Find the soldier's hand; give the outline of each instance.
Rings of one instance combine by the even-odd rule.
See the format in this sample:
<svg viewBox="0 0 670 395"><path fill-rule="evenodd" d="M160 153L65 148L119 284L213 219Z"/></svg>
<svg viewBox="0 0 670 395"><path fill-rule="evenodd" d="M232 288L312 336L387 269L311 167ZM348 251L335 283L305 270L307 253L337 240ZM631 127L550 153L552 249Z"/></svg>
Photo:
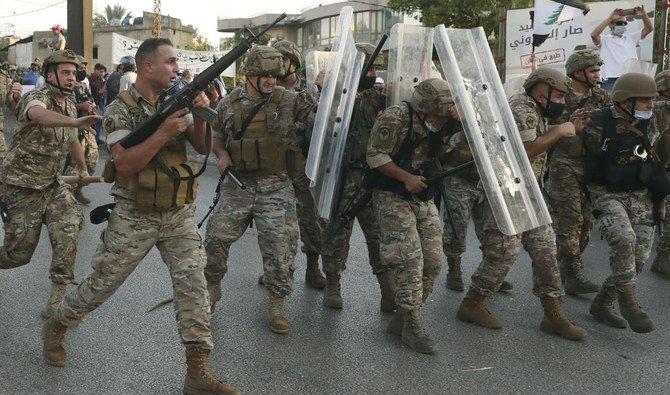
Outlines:
<svg viewBox="0 0 670 395"><path fill-rule="evenodd" d="M217 167L221 175L224 175L226 171L228 168L232 168L233 164L229 156L225 155L220 158L218 162Z"/></svg>
<svg viewBox="0 0 670 395"><path fill-rule="evenodd" d="M102 121L102 116L98 115L89 115L87 116L81 117L76 119L75 124L76 127L82 129L86 128L92 125Z"/></svg>
<svg viewBox="0 0 670 395"><path fill-rule="evenodd" d="M22 85L18 82L13 82L11 85L10 90L13 97L16 102L20 99L22 91Z"/></svg>
<svg viewBox="0 0 670 395"><path fill-rule="evenodd" d="M209 108L210 107L210 103L209 99L206 94L202 91L199 91L195 97L192 103L193 107Z"/></svg>
<svg viewBox="0 0 670 395"><path fill-rule="evenodd" d="M455 104L454 104L449 108L449 112L451 117L456 120L460 120L460 116L458 112L457 108Z"/></svg>
<svg viewBox="0 0 670 395"><path fill-rule="evenodd" d="M581 133L586 125L590 122L590 118L588 117L588 113L583 109L577 109L570 117L570 121L574 126L577 134Z"/></svg>
<svg viewBox="0 0 670 395"><path fill-rule="evenodd" d="M634 12L635 10L636 15L640 16L644 16L645 12L644 7L643 5L639 5L641 6L634 7Z"/></svg>
<svg viewBox="0 0 670 395"><path fill-rule="evenodd" d="M314 82L317 87L322 88L324 82L325 76L325 71L323 70L319 72L315 79L315 82Z"/></svg>
<svg viewBox="0 0 670 395"><path fill-rule="evenodd" d="M171 114L168 118L164 121L159 129L166 135L171 138L175 137L184 132L188 128L188 123L184 116L188 113L188 109L184 108Z"/></svg>
<svg viewBox="0 0 670 395"><path fill-rule="evenodd" d="M422 176L409 174L411 175L407 176L403 182L407 191L411 193L418 193L422 191L427 188L425 181L426 179Z"/></svg>
<svg viewBox="0 0 670 395"><path fill-rule="evenodd" d="M567 138L572 137L576 135L576 129L575 125L571 122L566 122L560 125L562 136Z"/></svg>

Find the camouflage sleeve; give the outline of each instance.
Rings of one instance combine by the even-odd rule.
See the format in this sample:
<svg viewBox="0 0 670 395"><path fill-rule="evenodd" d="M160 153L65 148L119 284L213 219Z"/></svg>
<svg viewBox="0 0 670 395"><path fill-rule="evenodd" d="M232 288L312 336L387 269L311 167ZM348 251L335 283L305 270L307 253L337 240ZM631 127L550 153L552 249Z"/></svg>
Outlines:
<svg viewBox="0 0 670 395"><path fill-rule="evenodd" d="M534 108L527 104L518 104L511 106L513 116L519 130L520 135L522 142L532 141L537 138L537 127L541 124L542 120L537 112Z"/></svg>
<svg viewBox="0 0 670 395"><path fill-rule="evenodd" d="M11 82L5 75L1 74L0 75L0 105L5 104L9 104L10 96L9 91L10 93L9 85ZM2 125L0 125L0 130L2 127Z"/></svg>
<svg viewBox="0 0 670 395"><path fill-rule="evenodd" d="M302 91L298 93L295 102L294 109L295 121L302 122L305 126L306 130L311 130L313 127L316 113L317 109L317 104L314 98L306 91Z"/></svg>
<svg viewBox="0 0 670 395"><path fill-rule="evenodd" d="M227 95L224 99L219 102L216 109L217 113L216 120L211 124L212 132L212 136L225 142L233 126L233 109L230 103L230 95Z"/></svg>
<svg viewBox="0 0 670 395"><path fill-rule="evenodd" d="M133 124L130 112L120 100L115 100L107 107L103 122L103 130L105 134L108 148L110 148L115 144L127 136L132 133Z"/></svg>
<svg viewBox="0 0 670 395"><path fill-rule="evenodd" d="M23 96L20 100L18 104L16 112L17 116L17 122L24 124L29 123L30 121L27 113L30 108L37 106L47 109L47 91L43 89L39 90L34 90Z"/></svg>
<svg viewBox="0 0 670 395"><path fill-rule="evenodd" d="M372 168L376 168L392 161L391 157L397 150L398 143L405 136L401 136L405 130L405 117L402 110L399 106L394 106L387 109L376 121L370 133L366 157L368 165Z"/></svg>
<svg viewBox="0 0 670 395"><path fill-rule="evenodd" d="M70 143L74 142L76 139L78 142L78 129L79 128L73 127L68 129L69 138L68 139ZM74 118L78 117L77 116L77 110L73 102L67 102L67 113L69 114L73 114Z"/></svg>
<svg viewBox="0 0 670 395"><path fill-rule="evenodd" d="M586 126L582 132L581 137L588 152L596 153L601 150L602 142L602 114L600 110L593 110L588 113L590 121Z"/></svg>

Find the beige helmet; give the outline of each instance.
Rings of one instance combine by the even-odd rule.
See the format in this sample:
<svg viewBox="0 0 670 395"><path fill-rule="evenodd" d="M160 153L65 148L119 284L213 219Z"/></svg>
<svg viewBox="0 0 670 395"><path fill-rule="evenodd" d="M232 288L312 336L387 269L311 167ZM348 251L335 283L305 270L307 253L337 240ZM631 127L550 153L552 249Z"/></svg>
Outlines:
<svg viewBox="0 0 670 395"><path fill-rule="evenodd" d="M585 49L583 50L575 51L568 59L565 66L566 70L566 74L569 76L575 72L580 70L584 70L589 67L594 66L599 66L603 65L603 62L599 55L597 51L592 49Z"/></svg>
<svg viewBox="0 0 670 395"><path fill-rule="evenodd" d="M658 92L669 91L670 89L670 70L665 70L658 73L655 77L655 81L657 86L657 90Z"/></svg>
<svg viewBox="0 0 670 395"><path fill-rule="evenodd" d="M271 47L261 45L257 45L248 51L243 64L242 71L244 75L265 75L280 76L284 74L282 55L279 51Z"/></svg>
<svg viewBox="0 0 670 395"><path fill-rule="evenodd" d="M272 47L280 52L284 56L290 59L296 66L296 68L300 68L302 64L301 57L301 53L297 45L292 42L285 39L280 39L272 44Z"/></svg>
<svg viewBox="0 0 670 395"><path fill-rule="evenodd" d="M554 89L567 93L570 89L570 81L566 74L554 68L546 67L540 67L529 75L524 82L523 87L526 92L529 92L536 83L545 83Z"/></svg>
<svg viewBox="0 0 670 395"><path fill-rule="evenodd" d="M365 59L364 64L368 64L367 63L374 52L376 48L375 46L369 43L356 43L356 49L365 54ZM381 52L374 61L373 65L380 67L384 65L382 54Z"/></svg>
<svg viewBox="0 0 670 395"><path fill-rule="evenodd" d="M631 98L653 98L658 96L656 83L652 77L643 73L626 73L619 77L614 84L611 97L614 102L623 102Z"/></svg>
<svg viewBox="0 0 670 395"><path fill-rule="evenodd" d="M416 111L442 116L449 116L449 110L454 101L448 83L440 78L431 78L421 82L415 86L411 99L411 106Z"/></svg>
<svg viewBox="0 0 670 395"><path fill-rule="evenodd" d="M56 64L65 63L69 63L73 64L78 68L81 66L80 57L71 50L65 49L67 50L60 50L54 52L45 59L42 68L42 73L43 77L47 78L47 72L50 66Z"/></svg>

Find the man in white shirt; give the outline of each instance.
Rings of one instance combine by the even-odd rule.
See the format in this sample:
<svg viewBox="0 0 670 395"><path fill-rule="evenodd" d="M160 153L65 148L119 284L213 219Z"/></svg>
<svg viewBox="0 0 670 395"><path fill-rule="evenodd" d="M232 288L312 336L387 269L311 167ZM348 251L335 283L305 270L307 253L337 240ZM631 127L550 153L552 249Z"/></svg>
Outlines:
<svg viewBox="0 0 670 395"><path fill-rule="evenodd" d="M123 74L120 79L119 92L121 91L128 90L135 81L137 77L136 71L136 67L134 63L124 63L122 68Z"/></svg>
<svg viewBox="0 0 670 395"><path fill-rule="evenodd" d="M634 8L635 15L640 16L643 21L643 29L635 31L627 31L627 22L624 10L616 9L608 17L592 31L591 36L594 43L600 50L600 56L604 62L600 72L603 79L602 88L611 91L614 83L618 77L626 72L625 67L626 61L630 59L638 59L636 47L638 42L644 38L653 31L653 26L642 5ZM610 27L610 33L602 33L607 27Z"/></svg>

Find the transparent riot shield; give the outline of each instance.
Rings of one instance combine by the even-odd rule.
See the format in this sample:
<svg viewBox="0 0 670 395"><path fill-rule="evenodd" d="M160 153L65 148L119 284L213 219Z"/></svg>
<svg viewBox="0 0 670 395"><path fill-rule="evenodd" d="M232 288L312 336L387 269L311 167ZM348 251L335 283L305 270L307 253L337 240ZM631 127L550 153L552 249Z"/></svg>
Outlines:
<svg viewBox="0 0 670 395"><path fill-rule="evenodd" d="M492 57L484 30L480 27L472 29L447 29L441 24L435 28L435 46L442 65L445 79L449 82L464 129L470 147L488 199L499 228L504 234L513 235L551 223L551 219L522 142Z"/></svg>
<svg viewBox="0 0 670 395"><path fill-rule="evenodd" d="M306 89L312 96L316 97L320 94L315 83L317 77L321 72L325 72L329 61L333 54L333 52L323 51L310 51L305 57L306 85Z"/></svg>
<svg viewBox="0 0 670 395"><path fill-rule="evenodd" d="M352 114L357 89L364 62L364 54L356 49L353 37L353 8L348 6L342 8L338 22L331 58L328 63L320 96L305 170L310 182L310 188L319 216L328 221L338 199L342 160L344 152L350 119Z"/></svg>
<svg viewBox="0 0 670 395"><path fill-rule="evenodd" d="M410 100L413 89L416 84L431 77L432 66L433 36L433 28L402 24L396 24L391 27L388 42L388 70L386 82L387 92L387 107L398 104L405 100Z"/></svg>

